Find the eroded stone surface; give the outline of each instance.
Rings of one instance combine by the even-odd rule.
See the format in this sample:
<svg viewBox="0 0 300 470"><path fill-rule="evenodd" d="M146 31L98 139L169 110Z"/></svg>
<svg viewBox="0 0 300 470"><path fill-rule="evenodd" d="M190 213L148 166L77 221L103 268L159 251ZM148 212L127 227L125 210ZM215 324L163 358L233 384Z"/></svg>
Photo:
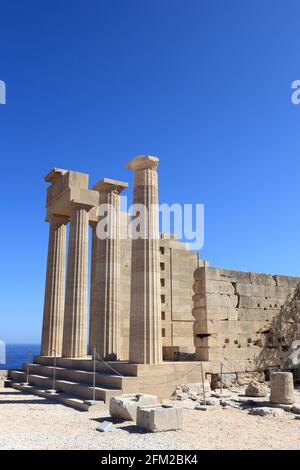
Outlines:
<svg viewBox="0 0 300 470"><path fill-rule="evenodd" d="M293 377L292 373L288 372L276 372L271 375L271 393L270 400L272 403L293 404L295 401L294 386L293 381Z"/></svg>
<svg viewBox="0 0 300 470"><path fill-rule="evenodd" d="M245 395L247 396L254 397L265 397L268 395L269 391L269 389L265 384L257 382L253 382L249 383L245 391Z"/></svg>
<svg viewBox="0 0 300 470"><path fill-rule="evenodd" d="M257 407L249 410L249 414L254 415L255 415L266 417L284 417L285 415L285 411L279 408L265 407Z"/></svg>
<svg viewBox="0 0 300 470"><path fill-rule="evenodd" d="M137 426L141 427L141 428L151 432L157 432L168 431L181 430L183 427L183 408L172 405L160 405L162 406L148 407L138 407L137 414Z"/></svg>
<svg viewBox="0 0 300 470"><path fill-rule="evenodd" d="M110 416L130 421L135 421L137 414L137 408L140 406L155 405L157 402L157 397L153 395L139 394L130 394L117 397L112 397L110 401L109 408Z"/></svg>

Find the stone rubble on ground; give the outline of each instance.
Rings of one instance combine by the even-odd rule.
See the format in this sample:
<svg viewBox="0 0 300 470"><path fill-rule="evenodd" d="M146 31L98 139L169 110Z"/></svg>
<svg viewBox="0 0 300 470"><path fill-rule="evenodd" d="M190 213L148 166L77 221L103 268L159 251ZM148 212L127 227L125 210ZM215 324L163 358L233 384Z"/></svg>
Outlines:
<svg viewBox="0 0 300 470"><path fill-rule="evenodd" d="M203 404L201 405L196 405L194 409L196 410L205 411L211 411L215 409L217 407L214 405Z"/></svg>
<svg viewBox="0 0 300 470"><path fill-rule="evenodd" d="M178 386L170 400L179 400L183 408L187 410L206 410L217 409L221 406L225 409L233 408L248 412L249 411L259 415L268 416L269 414L274 417L283 417L285 412L292 412L300 416L300 394L298 389L295 390L296 404L272 403L269 398L270 396L270 388L266 382L262 382L255 380L246 385L230 387L230 389L222 390L222 397L219 389L210 392L206 384L207 395L204 403L201 383L197 384L189 384ZM268 412L269 408L273 411ZM261 378L259 375L257 378Z"/></svg>
<svg viewBox="0 0 300 470"><path fill-rule="evenodd" d="M96 429L97 431L102 432L109 432L113 430L113 423L109 421L103 421Z"/></svg>
<svg viewBox="0 0 300 470"><path fill-rule="evenodd" d="M296 405L298 404L296 404L292 406L291 411L292 413L299 414L300 416L300 404Z"/></svg>
<svg viewBox="0 0 300 470"><path fill-rule="evenodd" d="M254 381L249 383L245 391L245 395L249 397L264 397L268 396L269 392L269 388L263 383L257 382L255 382Z"/></svg>
<svg viewBox="0 0 300 470"><path fill-rule="evenodd" d="M258 415L264 417L284 417L285 415L285 411L279 408L267 407L254 407L256 408L252 408L249 410L249 414L254 415Z"/></svg>

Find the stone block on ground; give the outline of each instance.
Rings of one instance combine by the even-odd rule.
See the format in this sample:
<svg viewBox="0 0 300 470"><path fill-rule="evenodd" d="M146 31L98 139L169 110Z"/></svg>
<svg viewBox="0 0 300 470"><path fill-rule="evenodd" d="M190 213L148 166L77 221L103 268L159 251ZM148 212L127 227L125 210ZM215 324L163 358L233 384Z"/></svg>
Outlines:
<svg viewBox="0 0 300 470"><path fill-rule="evenodd" d="M290 372L274 372L271 376L271 393L270 400L272 403L293 404L295 401L294 387L293 378L293 374Z"/></svg>
<svg viewBox="0 0 300 470"><path fill-rule="evenodd" d="M295 404L291 409L292 413L299 414L300 416L300 405Z"/></svg>
<svg viewBox="0 0 300 470"><path fill-rule="evenodd" d="M215 405L201 404L200 406L200 404L194 407L195 410L206 411L211 411L215 409Z"/></svg>
<svg viewBox="0 0 300 470"><path fill-rule="evenodd" d="M203 391L203 387L202 382L198 382L200 383L190 383L181 385L182 392L185 393L190 394L201 395L202 397ZM204 383L204 389L206 396L211 396L211 390L209 382L205 380Z"/></svg>
<svg viewBox="0 0 300 470"><path fill-rule="evenodd" d="M283 417L285 416L285 412L284 410L279 408L265 407L256 407L249 410L249 414L254 415L256 415L266 417Z"/></svg>
<svg viewBox="0 0 300 470"><path fill-rule="evenodd" d="M128 394L110 398L109 411L111 416L129 421L136 421L137 410L138 406L157 405L157 397L153 395L141 394Z"/></svg>
<svg viewBox="0 0 300 470"><path fill-rule="evenodd" d="M102 432L108 432L113 430L113 423L109 421L103 421L96 429L97 431Z"/></svg>
<svg viewBox="0 0 300 470"><path fill-rule="evenodd" d="M263 383L255 382L254 381L249 383L245 391L245 395L249 397L265 397L267 396L269 392L269 388Z"/></svg>
<svg viewBox="0 0 300 470"><path fill-rule="evenodd" d="M222 376L222 387L225 388L229 388L235 385L236 383L237 377L236 373L223 373ZM212 378L211 385L213 389L215 389L220 388L221 384L221 374L212 374Z"/></svg>
<svg viewBox="0 0 300 470"><path fill-rule="evenodd" d="M160 405L156 406L148 406L138 407L137 412L137 426L141 427L141 428L151 432L157 432L168 431L181 430L183 427L183 409L172 405Z"/></svg>

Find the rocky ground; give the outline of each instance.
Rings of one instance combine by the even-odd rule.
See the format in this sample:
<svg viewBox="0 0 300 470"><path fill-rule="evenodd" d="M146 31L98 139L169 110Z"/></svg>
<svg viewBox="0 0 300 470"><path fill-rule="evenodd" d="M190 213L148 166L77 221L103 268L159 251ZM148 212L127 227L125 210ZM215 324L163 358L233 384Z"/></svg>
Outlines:
<svg viewBox="0 0 300 470"><path fill-rule="evenodd" d="M233 406L229 405L223 406L219 405L210 411L201 411L192 409L195 405L195 400L190 400L184 396L182 402L184 408L184 427L182 431L153 434L146 433L139 429L131 422L116 423L112 431L107 433L99 433L96 429L100 422L109 417L107 412L80 412L35 396L22 394L16 390L0 388L0 449L95 449L99 450L130 449L164 449L168 450L179 449L300 449L300 420L295 419L295 413L285 412L278 417L265 417L249 415L249 411L242 402L232 400Z"/></svg>

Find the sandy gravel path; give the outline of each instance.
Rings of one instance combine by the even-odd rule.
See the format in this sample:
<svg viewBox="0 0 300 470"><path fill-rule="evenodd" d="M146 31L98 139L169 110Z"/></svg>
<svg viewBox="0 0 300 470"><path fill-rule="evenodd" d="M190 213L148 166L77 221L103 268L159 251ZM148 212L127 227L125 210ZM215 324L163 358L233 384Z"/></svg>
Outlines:
<svg viewBox="0 0 300 470"><path fill-rule="evenodd" d="M113 431L108 433L98 433L96 428L101 420L109 415L104 412L80 412L35 396L23 394L15 390L1 388L0 393L0 449L103 449L107 450L120 449L294 449L300 449L300 420L294 419L294 415L288 412L284 418L268 418L248 415L245 411L233 409L218 409L208 412L189 410L184 410L184 427L182 431L151 434L140 431L130 422L117 423Z"/></svg>

